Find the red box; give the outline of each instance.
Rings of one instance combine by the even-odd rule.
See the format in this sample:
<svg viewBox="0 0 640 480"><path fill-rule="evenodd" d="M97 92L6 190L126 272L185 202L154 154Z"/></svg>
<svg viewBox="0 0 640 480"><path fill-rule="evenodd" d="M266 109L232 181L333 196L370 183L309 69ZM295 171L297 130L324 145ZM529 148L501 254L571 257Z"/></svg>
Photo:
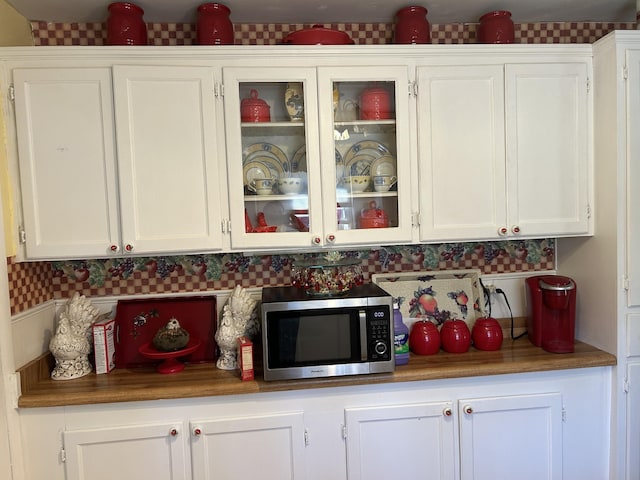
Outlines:
<svg viewBox="0 0 640 480"><path fill-rule="evenodd" d="M95 358L95 366L96 374L101 374L108 373L115 368L115 318L104 320L100 320L94 323L92 328L94 348Z"/></svg>
<svg viewBox="0 0 640 480"><path fill-rule="evenodd" d="M240 369L241 379L244 381L254 380L253 351L253 344L247 337L243 336L238 338L238 362Z"/></svg>
<svg viewBox="0 0 640 480"><path fill-rule="evenodd" d="M151 341L159 328L164 327L171 318L176 318L182 327L188 331L191 337L201 341L201 346L187 358L188 363L206 363L215 361L217 353L217 346L214 338L217 324L216 296L188 296L182 297L150 298L118 301L116 312L116 368L131 368L156 364L157 360L144 357L139 351L139 347Z"/></svg>

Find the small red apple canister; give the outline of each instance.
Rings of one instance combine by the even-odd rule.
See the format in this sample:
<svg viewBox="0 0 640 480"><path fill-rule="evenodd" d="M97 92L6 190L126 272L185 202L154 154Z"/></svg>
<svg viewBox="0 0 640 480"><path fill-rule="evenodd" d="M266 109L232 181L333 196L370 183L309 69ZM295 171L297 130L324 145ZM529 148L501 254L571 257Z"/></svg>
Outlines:
<svg viewBox="0 0 640 480"><path fill-rule="evenodd" d="M246 98L241 101L241 122L270 122L270 106L262 99L258 98L258 91L254 89L251 89L249 98Z"/></svg>
<svg viewBox="0 0 640 480"><path fill-rule="evenodd" d="M477 39L479 43L492 44L509 44L514 42L515 32L514 24L511 18L511 12L507 11L493 11L482 16L479 20L479 24L477 32Z"/></svg>
<svg viewBox="0 0 640 480"><path fill-rule="evenodd" d="M428 320L418 320L412 325L409 338L409 345L412 352L418 355L433 355L438 353L440 349L441 343L440 333L435 324Z"/></svg>
<svg viewBox="0 0 640 480"><path fill-rule="evenodd" d="M477 319L472 329L472 338L474 346L477 350L491 351L500 350L503 340L503 334L502 329L499 323L495 318L489 317L483 317Z"/></svg>
<svg viewBox="0 0 640 480"><path fill-rule="evenodd" d="M108 7L109 15L107 21L107 37L106 41L107 45L148 45L146 24L143 19L144 12L142 8L132 3L124 2L113 2Z"/></svg>
<svg viewBox="0 0 640 480"><path fill-rule="evenodd" d="M442 326L440 332L441 336L442 348L449 353L462 353L467 352L471 344L471 333L466 323L462 320L456 319L446 320Z"/></svg>

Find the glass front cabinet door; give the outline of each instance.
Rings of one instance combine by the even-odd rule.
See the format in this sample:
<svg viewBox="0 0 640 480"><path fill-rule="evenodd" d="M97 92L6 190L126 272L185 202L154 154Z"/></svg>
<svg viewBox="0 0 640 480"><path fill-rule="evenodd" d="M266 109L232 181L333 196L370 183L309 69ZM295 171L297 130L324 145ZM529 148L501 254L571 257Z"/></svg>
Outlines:
<svg viewBox="0 0 640 480"><path fill-rule="evenodd" d="M407 78L406 67L380 73L378 68L346 67L271 68L267 67L233 67L224 69L225 100L232 248L273 249L285 247L318 248L335 246L411 240L410 189Z"/></svg>

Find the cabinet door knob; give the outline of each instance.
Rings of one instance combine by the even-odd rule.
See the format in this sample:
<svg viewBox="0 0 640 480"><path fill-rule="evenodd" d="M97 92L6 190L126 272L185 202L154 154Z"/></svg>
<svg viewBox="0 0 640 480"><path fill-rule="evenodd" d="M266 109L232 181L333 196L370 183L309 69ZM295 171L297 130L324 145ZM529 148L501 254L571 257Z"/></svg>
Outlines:
<svg viewBox="0 0 640 480"><path fill-rule="evenodd" d="M197 427L193 429L193 434L194 436L198 436L201 435L202 432L200 428Z"/></svg>
<svg viewBox="0 0 640 480"><path fill-rule="evenodd" d="M172 428L169 433L170 433L171 436L177 436L178 434L178 430L176 428Z"/></svg>
<svg viewBox="0 0 640 480"><path fill-rule="evenodd" d="M521 230L520 230L519 226L516 225L512 227L512 233L517 234L519 234Z"/></svg>
<svg viewBox="0 0 640 480"><path fill-rule="evenodd" d="M503 236L507 234L508 233L508 229L506 227L502 227L498 230L498 234L501 236Z"/></svg>
<svg viewBox="0 0 640 480"><path fill-rule="evenodd" d="M443 411L443 415L447 417L453 416L452 415L452 409L450 407L446 407Z"/></svg>
<svg viewBox="0 0 640 480"><path fill-rule="evenodd" d="M326 238L327 242L330 243L334 243L336 238L334 234L328 234Z"/></svg>
<svg viewBox="0 0 640 480"><path fill-rule="evenodd" d="M111 252L118 252L119 248L118 245L112 244L109 248Z"/></svg>
<svg viewBox="0 0 640 480"><path fill-rule="evenodd" d="M322 240L321 239L320 237L316 236L317 237L313 237L312 242L315 245L320 245Z"/></svg>
<svg viewBox="0 0 640 480"><path fill-rule="evenodd" d="M464 406L464 412L469 415L473 413L473 408L471 406L467 405L468 406Z"/></svg>
<svg viewBox="0 0 640 480"><path fill-rule="evenodd" d="M133 249L133 245L129 244L126 244L125 247L125 249L127 252L131 252Z"/></svg>

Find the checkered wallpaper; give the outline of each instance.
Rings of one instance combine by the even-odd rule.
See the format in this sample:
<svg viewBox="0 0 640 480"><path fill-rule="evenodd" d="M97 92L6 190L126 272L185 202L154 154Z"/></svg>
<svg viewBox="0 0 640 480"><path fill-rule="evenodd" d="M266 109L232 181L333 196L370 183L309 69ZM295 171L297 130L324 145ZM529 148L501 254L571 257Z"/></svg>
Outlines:
<svg viewBox="0 0 640 480"><path fill-rule="evenodd" d="M234 271L233 265L227 266L215 280L196 272L189 261L175 262L175 268L168 275L162 276L138 269L125 277L116 275L97 284L78 280L73 276L73 262L66 265L68 275L53 263L43 262L16 263L12 257L7 260L9 279L11 310L13 314L29 309L52 298L66 298L75 291L91 296L145 294L200 291L233 288L237 283L247 287L253 286L289 284L291 277L291 267L285 262L281 269L273 269L270 255L253 261ZM515 25L515 42L520 43L592 43L613 30L636 29L636 23L617 23L574 22L570 23L536 23ZM445 256L437 262L436 270L479 268L485 273L546 270L554 268L553 255L522 259L507 252L487 262L481 253L470 251L449 260ZM32 26L34 46L104 45L106 34L105 23L84 23L64 24L33 21ZM313 26L309 24L235 24L235 43L241 45L270 45L280 43L288 33ZM425 267L416 262L412 247L400 247L399 253L385 251L388 257L381 263L377 249L361 261L366 275L381 272L412 271L421 270ZM393 23L367 24L337 23L324 26L347 32L356 44L383 44L392 42ZM147 24L150 45L192 45L195 41L195 24ZM433 44L476 43L476 24L442 24L432 26L431 38ZM489 242L484 246L491 249L503 246ZM227 260L238 262L238 255Z"/></svg>
<svg viewBox="0 0 640 480"><path fill-rule="evenodd" d="M592 43L612 30L636 29L636 23L555 22L553 23L524 23L515 25L515 43ZM41 46L105 45L106 29L104 23L85 23L71 24L39 22L33 21L32 26L34 45ZM284 37L291 32L305 28L310 28L312 24L235 24L235 45L271 45L281 43ZM150 45L162 46L167 45L190 45L195 43L196 33L194 24L167 23L148 23L147 28ZM394 25L390 23L362 24L347 23L325 24L325 27L341 30L349 34L356 44L381 44L392 43ZM440 24L432 25L431 37L434 44L476 43L476 23L467 24Z"/></svg>

